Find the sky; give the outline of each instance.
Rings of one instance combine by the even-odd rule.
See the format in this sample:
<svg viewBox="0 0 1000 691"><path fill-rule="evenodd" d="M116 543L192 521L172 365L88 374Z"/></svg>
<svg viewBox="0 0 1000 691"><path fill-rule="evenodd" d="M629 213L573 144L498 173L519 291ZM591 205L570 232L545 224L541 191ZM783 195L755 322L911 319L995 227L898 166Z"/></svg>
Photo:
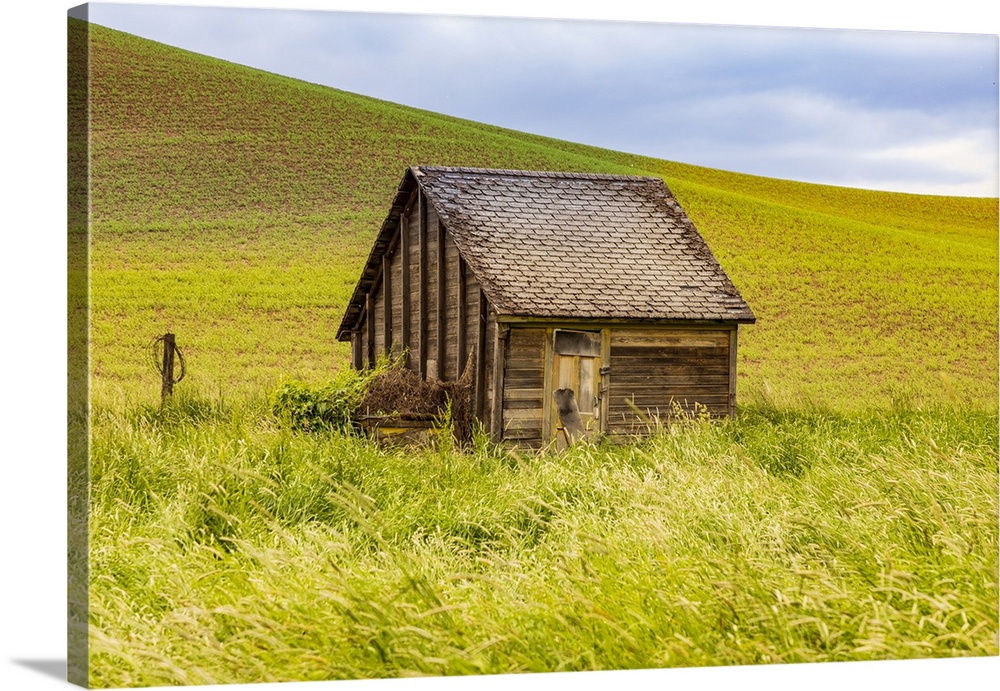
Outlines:
<svg viewBox="0 0 1000 691"><path fill-rule="evenodd" d="M525 18L226 7L90 3L90 21L229 61L411 106L552 137L681 162L802 181L917 193L993 196L998 195L998 40L990 34L743 26L615 20Z"/></svg>

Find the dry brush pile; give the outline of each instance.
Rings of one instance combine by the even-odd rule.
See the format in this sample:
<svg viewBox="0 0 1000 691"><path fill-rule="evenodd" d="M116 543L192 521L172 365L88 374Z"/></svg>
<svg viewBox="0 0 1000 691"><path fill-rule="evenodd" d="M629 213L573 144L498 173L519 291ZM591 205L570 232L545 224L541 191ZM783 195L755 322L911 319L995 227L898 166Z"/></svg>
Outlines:
<svg viewBox="0 0 1000 691"><path fill-rule="evenodd" d="M335 429L345 432L356 430L361 421L377 419L387 422L402 420L432 422L442 427L451 427L457 441L464 445L472 440L472 370L471 361L458 381L450 382L433 380L425 381L398 361L384 361L367 370L342 370L331 383L312 385L301 382L285 382L270 395L271 412L283 423L294 429L312 431Z"/></svg>
<svg viewBox="0 0 1000 691"><path fill-rule="evenodd" d="M463 444L470 442L472 437L472 370L471 358L459 380L452 382L422 380L415 372L399 365L387 367L374 376L368 384L365 396L359 407L359 414L365 416L377 416L403 420L433 420L452 425L456 440Z"/></svg>

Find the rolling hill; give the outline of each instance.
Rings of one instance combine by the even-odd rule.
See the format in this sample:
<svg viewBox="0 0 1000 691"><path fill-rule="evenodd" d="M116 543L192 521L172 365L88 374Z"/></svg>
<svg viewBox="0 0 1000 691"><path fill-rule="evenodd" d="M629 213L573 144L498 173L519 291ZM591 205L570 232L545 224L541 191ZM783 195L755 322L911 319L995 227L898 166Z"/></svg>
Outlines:
<svg viewBox="0 0 1000 691"><path fill-rule="evenodd" d="M285 377L321 381L348 363L347 349L332 336L405 166L417 164L640 174L664 178L759 318L757 324L741 331L740 400L760 396L787 403L809 402L847 409L900 402L951 403L995 410L997 404L998 200L910 195L832 187L750 176L632 155L518 132L410 108L235 65L90 24L90 138L92 361L95 400L153 399L159 382L149 363L148 344L159 333L174 331L188 363L187 386L207 394L262 391Z"/></svg>

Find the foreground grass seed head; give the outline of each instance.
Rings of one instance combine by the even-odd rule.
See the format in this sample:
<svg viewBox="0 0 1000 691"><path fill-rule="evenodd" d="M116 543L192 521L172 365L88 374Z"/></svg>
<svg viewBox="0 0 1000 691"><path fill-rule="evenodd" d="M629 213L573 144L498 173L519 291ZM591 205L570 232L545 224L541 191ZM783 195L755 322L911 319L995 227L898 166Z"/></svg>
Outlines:
<svg viewBox="0 0 1000 691"><path fill-rule="evenodd" d="M878 412L856 415L749 407L730 423L689 422L629 447L581 445L563 453L526 456L487 443L469 451L388 450L334 431L294 431L275 423L263 396L258 404L182 405L169 417L148 408L96 411L93 460L91 625L94 680L99 686L506 672L997 654L997 417L951 410Z"/></svg>

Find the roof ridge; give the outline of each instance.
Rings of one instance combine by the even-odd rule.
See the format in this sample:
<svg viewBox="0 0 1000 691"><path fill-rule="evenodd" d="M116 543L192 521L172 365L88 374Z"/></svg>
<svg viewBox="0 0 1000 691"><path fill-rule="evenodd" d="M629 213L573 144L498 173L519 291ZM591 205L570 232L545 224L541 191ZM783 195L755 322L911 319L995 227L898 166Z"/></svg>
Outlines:
<svg viewBox="0 0 1000 691"><path fill-rule="evenodd" d="M418 177L423 172L464 173L516 177L552 178L557 179L583 179L633 181L657 181L662 182L661 178L649 176L577 172L482 168L474 167L432 166L419 165L410 167Z"/></svg>

